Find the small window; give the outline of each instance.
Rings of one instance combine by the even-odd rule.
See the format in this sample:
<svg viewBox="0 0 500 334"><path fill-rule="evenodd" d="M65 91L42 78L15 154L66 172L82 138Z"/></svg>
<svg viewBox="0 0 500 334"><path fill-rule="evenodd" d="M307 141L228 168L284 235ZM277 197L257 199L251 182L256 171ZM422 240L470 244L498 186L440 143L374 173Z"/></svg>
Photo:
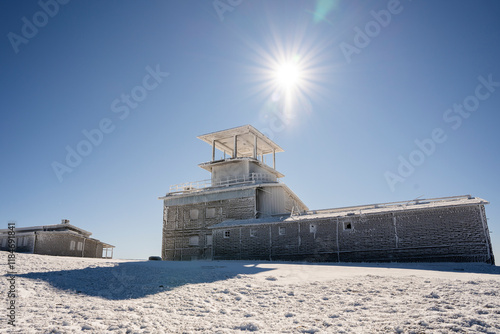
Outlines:
<svg viewBox="0 0 500 334"><path fill-rule="evenodd" d="M212 235L207 235L206 238L206 244L207 246L211 246L212 244Z"/></svg>
<svg viewBox="0 0 500 334"><path fill-rule="evenodd" d="M195 220L198 219L199 215L199 210L197 209L191 209L190 212L190 218L191 220Z"/></svg>
<svg viewBox="0 0 500 334"><path fill-rule="evenodd" d="M229 238L230 236L230 232L231 231L227 230L225 231L224 232L224 238Z"/></svg>
<svg viewBox="0 0 500 334"><path fill-rule="evenodd" d="M7 238L2 238L2 247L5 248L7 244Z"/></svg>
<svg viewBox="0 0 500 334"><path fill-rule="evenodd" d="M197 236L191 236L189 239L189 245L194 246L198 246L199 244L199 237Z"/></svg>
<svg viewBox="0 0 500 334"><path fill-rule="evenodd" d="M250 237L256 237L257 231L256 229L250 229Z"/></svg>
<svg viewBox="0 0 500 334"><path fill-rule="evenodd" d="M352 228L352 223L350 222L344 222L344 230L351 230Z"/></svg>
<svg viewBox="0 0 500 334"><path fill-rule="evenodd" d="M71 241L70 242L70 250L75 250L75 246L76 244L74 240L73 240Z"/></svg>
<svg viewBox="0 0 500 334"><path fill-rule="evenodd" d="M28 245L28 237L24 236L26 237L23 237L23 244L21 245L26 246Z"/></svg>
<svg viewBox="0 0 500 334"><path fill-rule="evenodd" d="M284 227L279 227L279 235L285 235L286 233L286 228Z"/></svg>
<svg viewBox="0 0 500 334"><path fill-rule="evenodd" d="M206 211L206 218L214 218L216 214L216 209L214 208L207 208Z"/></svg>
<svg viewBox="0 0 500 334"><path fill-rule="evenodd" d="M317 226L314 224L310 224L310 233L316 233L317 230Z"/></svg>
<svg viewBox="0 0 500 334"><path fill-rule="evenodd" d="M77 250L80 251L83 249L83 243L82 242L78 242L77 246Z"/></svg>

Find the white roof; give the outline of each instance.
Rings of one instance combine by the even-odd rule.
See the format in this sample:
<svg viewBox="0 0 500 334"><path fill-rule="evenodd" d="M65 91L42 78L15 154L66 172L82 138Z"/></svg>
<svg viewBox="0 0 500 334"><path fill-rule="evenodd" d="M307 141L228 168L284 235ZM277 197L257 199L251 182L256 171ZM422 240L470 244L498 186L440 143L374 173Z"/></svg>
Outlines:
<svg viewBox="0 0 500 334"><path fill-rule="evenodd" d="M215 132L196 137L211 145L215 140L215 147L221 151L232 152L234 148L234 137L237 136L237 157L253 157L255 142L255 138L257 138L257 155L267 154L271 154L274 152L283 152L283 149L251 125L242 126Z"/></svg>
<svg viewBox="0 0 500 334"><path fill-rule="evenodd" d="M39 226L23 227L18 228L17 226L15 229L16 233L26 232L43 231L52 231L64 229L68 230L72 230L88 237L88 236L92 235L92 233L83 229L67 223L63 224L59 224ZM6 233L10 230L8 229L2 229L1 228L0 233Z"/></svg>

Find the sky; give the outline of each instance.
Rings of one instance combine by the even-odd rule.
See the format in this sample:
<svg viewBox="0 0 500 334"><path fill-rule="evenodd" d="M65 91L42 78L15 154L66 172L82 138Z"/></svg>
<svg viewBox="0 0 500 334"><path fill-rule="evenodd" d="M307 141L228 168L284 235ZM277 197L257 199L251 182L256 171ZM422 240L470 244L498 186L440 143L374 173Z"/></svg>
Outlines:
<svg viewBox="0 0 500 334"><path fill-rule="evenodd" d="M211 160L211 147L196 136L247 124L254 126L286 150L276 156L276 168L286 176L283 180L310 209L318 209L469 194L489 201L486 210L496 260L500 262L499 130L500 110L500 4L496 1L385 1L283 0L85 1L0 1L0 88L2 93L0 119L0 225L14 220L18 227L59 223L63 219L93 233L93 237L116 246L114 258L143 259L161 252L162 201L157 198L165 195L173 184L209 179L210 174L196 165Z"/></svg>

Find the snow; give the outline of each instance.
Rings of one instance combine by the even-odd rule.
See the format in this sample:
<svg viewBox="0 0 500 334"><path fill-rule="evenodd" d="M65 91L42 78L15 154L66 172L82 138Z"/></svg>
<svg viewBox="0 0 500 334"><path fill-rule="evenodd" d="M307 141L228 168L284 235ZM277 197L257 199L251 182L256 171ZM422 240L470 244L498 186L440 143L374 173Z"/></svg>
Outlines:
<svg viewBox="0 0 500 334"><path fill-rule="evenodd" d="M58 257L16 253L17 324L15 328L7 324L5 306L0 313L0 332L29 333L288 333L500 333L500 267L483 264L446 263L424 264L321 264L236 261L201 261L185 262L139 261ZM2 259L0 287L2 300L6 300L7 282L7 252L0 252Z"/></svg>

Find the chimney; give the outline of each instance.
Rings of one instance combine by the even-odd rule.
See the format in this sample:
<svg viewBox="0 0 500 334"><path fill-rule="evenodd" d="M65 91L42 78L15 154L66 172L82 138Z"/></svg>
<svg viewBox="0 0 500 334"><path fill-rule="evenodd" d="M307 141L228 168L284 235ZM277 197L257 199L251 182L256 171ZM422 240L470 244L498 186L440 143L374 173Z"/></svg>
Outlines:
<svg viewBox="0 0 500 334"><path fill-rule="evenodd" d="M61 222L63 224L69 224L70 220L66 219L62 219Z"/></svg>

